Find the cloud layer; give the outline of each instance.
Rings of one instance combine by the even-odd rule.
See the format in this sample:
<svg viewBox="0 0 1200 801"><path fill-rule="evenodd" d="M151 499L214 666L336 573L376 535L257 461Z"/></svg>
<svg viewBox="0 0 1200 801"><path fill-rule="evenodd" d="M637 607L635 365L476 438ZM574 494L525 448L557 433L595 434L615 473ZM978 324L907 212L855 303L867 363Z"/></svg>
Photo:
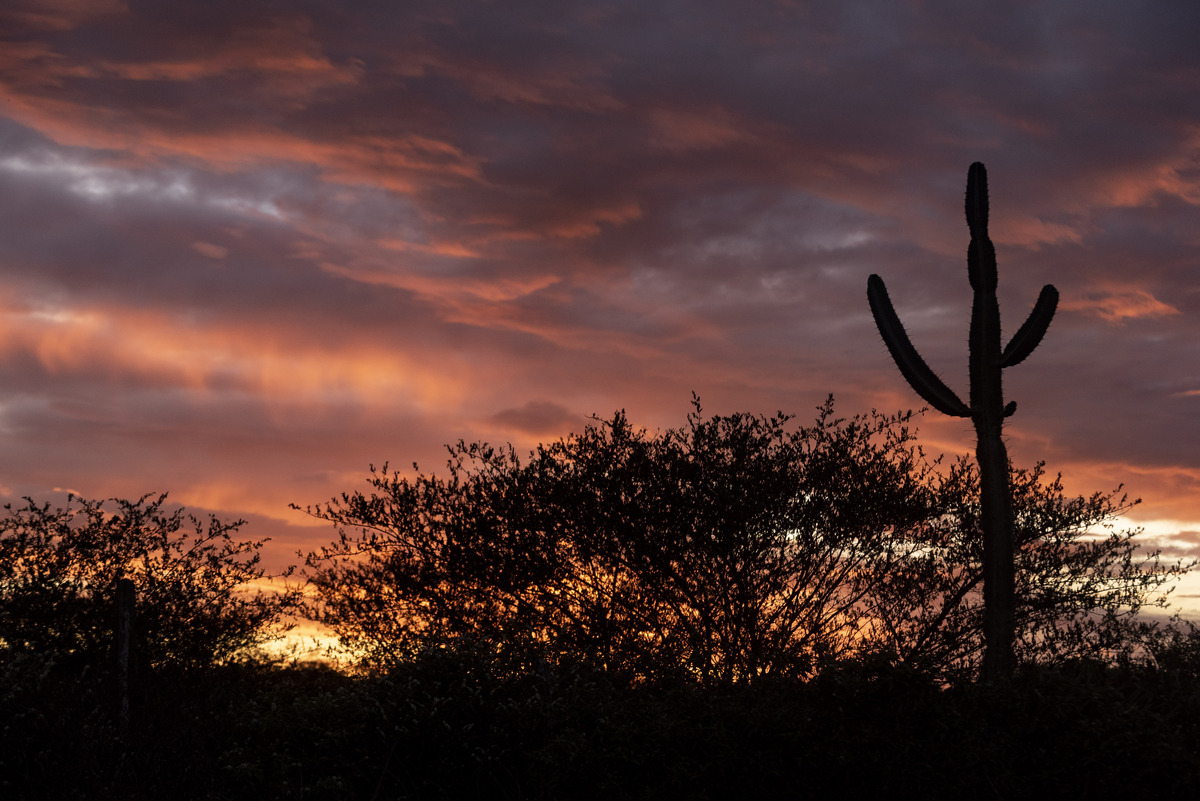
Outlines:
<svg viewBox="0 0 1200 801"><path fill-rule="evenodd" d="M1126 482L1143 518L1200 529L1200 95L1200 7L1058 2L974 10L952 3L521 2L289 3L286 11L247 3L20 0L0 12L0 483L9 497L71 489L91 497L169 490L176 502L255 520L291 548L317 544L329 535L288 510L358 486L369 462L439 468L445 443L478 438L530 447L620 408L646 427L681 425L694 390L710 411L809 412L832 391L842 412L918 407L880 343L864 299L867 274L881 273L917 346L953 386L965 388L968 305L962 196L967 165L988 164L1005 325L1015 331L1045 282L1061 289L1061 309L1042 348L1005 378L1020 408L1009 427L1010 453L1022 465L1043 457L1080 494ZM970 449L968 427L930 414L920 426L933 450Z"/></svg>

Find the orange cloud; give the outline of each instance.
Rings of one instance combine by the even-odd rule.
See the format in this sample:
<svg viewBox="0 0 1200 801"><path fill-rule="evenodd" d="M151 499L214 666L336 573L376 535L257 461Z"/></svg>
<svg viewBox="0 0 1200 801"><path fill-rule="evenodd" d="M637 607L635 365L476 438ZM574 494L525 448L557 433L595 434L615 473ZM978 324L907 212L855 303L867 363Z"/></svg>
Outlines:
<svg viewBox="0 0 1200 801"><path fill-rule="evenodd" d="M69 101L20 94L0 83L0 90L8 96L7 115L62 145L129 152L139 160L152 162L169 156L193 159L216 171L231 172L280 163L311 165L321 168L327 181L352 185L374 186L409 195L427 186L481 180L480 162L451 144L420 135L346 137L336 142L320 142L261 125L201 133L169 130L109 109L83 106Z"/></svg>
<svg viewBox="0 0 1200 801"><path fill-rule="evenodd" d="M651 111L649 117L653 131L652 142L658 147L673 151L711 150L734 144L748 144L759 141L760 137L751 131L746 121L740 120L724 108L714 107L701 112L695 112L678 109L657 109Z"/></svg>
<svg viewBox="0 0 1200 801"><path fill-rule="evenodd" d="M237 73L253 74L255 81L266 82L273 100L283 97L306 98L326 87L355 84L362 78L362 68L356 63L336 65L321 53L321 46L312 36L312 23L304 16L274 18L269 27L240 29L220 42L218 49L191 58L135 63L106 60L98 62L94 67L96 75L134 81L162 81L185 82Z"/></svg>
<svg viewBox="0 0 1200 801"><path fill-rule="evenodd" d="M1104 181L1100 189L1101 195L1109 205L1121 207L1130 207L1152 205L1156 196L1163 194L1178 197L1191 204L1200 204L1200 185L1187 180L1180 175L1181 164L1160 164L1152 169L1112 176Z"/></svg>
<svg viewBox="0 0 1200 801"><path fill-rule="evenodd" d="M601 222L617 226L639 219L643 213L637 202L629 202L608 208L581 209L581 216L586 219L578 219L549 226L545 232L552 237L570 239L585 239L595 237L601 233Z"/></svg>
<svg viewBox="0 0 1200 801"><path fill-rule="evenodd" d="M535 214L494 213L472 217L464 221L471 226L490 226L502 229L499 233L479 237L479 244L489 241L532 241L548 239L590 239L603 233L602 222L616 227L640 219L643 214L640 204L634 200L606 206L560 204L551 209L545 209L542 215Z"/></svg>
<svg viewBox="0 0 1200 801"><path fill-rule="evenodd" d="M683 313L647 306L646 315L661 315L664 319L652 335L622 330L618 327L600 329L557 313L556 309L565 303L570 287L559 274L549 273L507 277L501 276L437 275L322 262L321 267L327 272L361 282L411 291L435 308L443 322L466 325L474 328L530 334L564 349L588 352L618 353L632 360L660 360L672 342L685 338L709 337L715 340L724 336L719 327L702 319L694 319ZM547 297L545 306L529 308L513 302L537 293Z"/></svg>
<svg viewBox="0 0 1200 801"><path fill-rule="evenodd" d="M557 275L549 274L524 277L481 277L450 275L444 276L356 267L347 267L326 262L321 265L327 272L364 283L391 287L411 291L438 305L453 305L456 299L473 298L498 303L512 301L554 285L561 280Z"/></svg>
<svg viewBox="0 0 1200 801"><path fill-rule="evenodd" d="M540 69L528 67L516 72L502 64L483 62L464 53L442 54L426 43L412 43L393 58L392 69L404 77L414 77L435 74L448 78L466 87L469 92L480 100L522 105L551 106L595 113L620 111L625 104L597 82L599 71L594 65L571 59L561 59Z"/></svg>
<svg viewBox="0 0 1200 801"><path fill-rule="evenodd" d="M6 42L0 61L0 69L12 86L27 90L64 88L66 79L115 79L133 82L152 81L181 83L232 75L248 75L243 91L264 96L264 101L275 105L281 99L295 100L309 97L321 89L359 82L363 70L357 61L338 66L322 54L320 45L311 35L312 24L306 17L275 17L269 26L238 29L228 36L171 60L139 62L104 59L89 63L76 62L42 42ZM85 91L88 84L81 82L74 87Z"/></svg>
<svg viewBox="0 0 1200 801"><path fill-rule="evenodd" d="M207 257L217 260L224 259L228 253L228 248L203 241L196 241L189 246L197 252Z"/></svg>
<svg viewBox="0 0 1200 801"><path fill-rule="evenodd" d="M1067 311L1078 311L1099 317L1110 322L1119 323L1134 319L1159 317L1175 315L1180 313L1178 309L1158 299L1149 291L1134 287L1112 287L1064 298L1059 307Z"/></svg>
<svg viewBox="0 0 1200 801"><path fill-rule="evenodd" d="M434 410L460 401L468 391L467 381L446 368L444 356L423 358L400 350L368 344L331 350L288 340L286 332L275 330L204 328L161 312L140 312L127 309L11 308L0 311L0 356L11 357L22 352L33 356L52 375L99 371L112 376L125 376L202 391L212 391L231 387L262 396L266 400L313 404L352 401L374 405L405 405Z"/></svg>
<svg viewBox="0 0 1200 801"><path fill-rule="evenodd" d="M248 481L243 477L227 477L223 479L211 479L192 482L177 482L170 492L170 499L190 509L222 509L237 510L238 515L252 515L306 529L328 528L330 524L290 508L289 504L298 501L293 495L295 487L277 484L264 484ZM361 480L361 474L344 477L344 486L350 486Z"/></svg>
<svg viewBox="0 0 1200 801"><path fill-rule="evenodd" d="M1052 245L1066 242L1080 244L1083 240L1081 232L1075 228L1064 224L1048 222L1035 217L1020 215L1010 215L1002 213L996 215L996 220L993 226L993 236L999 243L1037 249L1044 245Z"/></svg>
<svg viewBox="0 0 1200 801"><path fill-rule="evenodd" d="M1146 524L1147 531L1156 535L1185 529L1200 530L1200 469L1183 464L1168 464L1156 465L1124 461L1091 460L1056 462L1049 466L1055 473L1061 471L1068 495L1088 495L1098 491L1111 491L1120 484L1131 500L1140 498L1142 503L1133 508L1127 516L1130 526ZM1168 525L1162 521L1174 521Z"/></svg>
<svg viewBox="0 0 1200 801"><path fill-rule="evenodd" d="M354 63L339 66L328 59L310 34L311 23L302 18L275 19L273 27L236 33L216 51L170 61L78 63L38 42L6 43L0 50L0 93L5 99L3 114L63 145L126 152L145 163L171 157L193 159L221 173L288 162L318 166L330 182L380 187L408 194L430 184L481 180L480 162L450 143L419 133L341 136L337 141L319 141L264 122L242 119L218 127L194 125L185 112L155 108L152 114L134 104L126 107L89 100L88 89L92 80L132 82L165 81L181 84L222 76L249 75L246 93L264 106L303 106L312 95L324 88L353 84L361 78L361 67Z"/></svg>
<svg viewBox="0 0 1200 801"><path fill-rule="evenodd" d="M460 243L444 242L423 243L391 238L385 238L376 241L376 245L387 250L403 252L415 252L452 258L480 258L483 254L477 250Z"/></svg>
<svg viewBox="0 0 1200 801"><path fill-rule="evenodd" d="M1200 182L1195 179L1195 164L1200 155L1200 125L1193 125L1179 147L1165 155L1158 164L1139 165L1134 169L1118 172L1100 172L1094 193L1110 205L1120 207L1132 207L1153 205L1160 194L1177 197L1192 205L1200 205Z"/></svg>
<svg viewBox="0 0 1200 801"><path fill-rule="evenodd" d="M98 17L128 12L128 4L123 0L8 0L4 8L0 10L0 21L31 29L49 31L65 31L74 29Z"/></svg>

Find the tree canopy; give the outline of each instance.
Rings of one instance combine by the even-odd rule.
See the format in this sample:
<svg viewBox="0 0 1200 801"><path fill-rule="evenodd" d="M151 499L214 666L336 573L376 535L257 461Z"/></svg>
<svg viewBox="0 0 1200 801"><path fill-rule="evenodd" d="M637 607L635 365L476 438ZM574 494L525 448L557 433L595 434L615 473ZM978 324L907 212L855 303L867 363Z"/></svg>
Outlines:
<svg viewBox="0 0 1200 801"><path fill-rule="evenodd" d="M641 680L684 675L706 682L743 682L770 675L806 677L831 660L867 657L920 666L946 677L974 675L981 655L981 547L976 468L968 459L948 465L927 457L917 443L911 414L836 417L831 398L811 426L792 426L790 415L705 417L697 400L684 427L655 432L634 428L623 413L590 422L582 432L539 447L522 461L512 449L460 442L451 448L447 476L371 469L370 492L350 492L307 511L337 526L337 541L308 555L306 572L318 595L315 611L370 668L385 668L441 642L467 639L527 657L579 660ZM1018 545L1018 639L1021 659L1134 649L1139 635L1134 612L1147 603L1165 603L1162 587L1186 566L1162 564L1157 553L1138 555L1133 531L1094 533L1132 505L1118 490L1070 500L1040 466L1013 472Z"/></svg>
<svg viewBox="0 0 1200 801"><path fill-rule="evenodd" d="M0 524L0 659L9 660L26 653L74 663L101 663L113 648L116 584L122 577L132 580L137 594L135 650L142 666L192 668L219 664L249 653L282 625L286 615L297 608L298 588L278 592L250 591L247 585L265 577L258 552L264 541L242 541L233 537L244 521L225 523L215 517L203 522L181 510L167 511L165 495L129 500L96 501L70 496L64 508L25 499L25 506L6 505Z"/></svg>

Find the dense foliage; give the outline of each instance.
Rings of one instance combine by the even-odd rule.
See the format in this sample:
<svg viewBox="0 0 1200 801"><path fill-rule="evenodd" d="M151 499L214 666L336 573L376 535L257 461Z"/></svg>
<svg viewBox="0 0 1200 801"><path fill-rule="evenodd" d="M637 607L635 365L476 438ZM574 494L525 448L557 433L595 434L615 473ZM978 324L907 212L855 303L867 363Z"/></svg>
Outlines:
<svg viewBox="0 0 1200 801"><path fill-rule="evenodd" d="M27 499L24 506L7 505L0 521L0 664L29 660L106 670L112 661L117 580L130 578L137 592L134 653L143 669L190 669L218 665L252 653L255 646L272 636L296 607L299 591L248 593L247 585L264 577L259 550L263 542L234 539L241 522L225 523L211 517L205 524L179 510L165 510L165 494L152 499L99 501L69 497L64 509Z"/></svg>
<svg viewBox="0 0 1200 801"><path fill-rule="evenodd" d="M1118 489L1085 497L1066 498L1060 476L1048 481L1040 463L1031 470L1013 468L1011 476L1015 514L1016 656L1023 663L1058 663L1068 659L1097 659L1115 662L1140 655L1160 627L1138 615L1147 608L1165 610L1172 581L1191 567L1188 562L1163 563L1159 551L1146 551L1136 539L1140 529L1115 530L1114 520L1135 505ZM936 479L937 515L926 520L906 544L905 558L893 563L868 594L870 628L861 641L865 650L877 649L891 659L949 679L973 677L983 653L982 538L978 509L978 470L964 457Z"/></svg>
<svg viewBox="0 0 1200 801"><path fill-rule="evenodd" d="M1023 669L1010 685L942 688L920 671L853 662L832 664L806 682L782 679L703 689L693 682L631 687L604 673L580 668L522 673L488 649L466 644L425 652L386 675L352 677L325 670L233 665L206 673L202 682L178 680L153 686L127 740L116 737L101 683L88 676L43 685L39 696L19 697L0 689L0 797L27 799L98 798L200 800L510 799L514 801L676 799L891 797L928 799L1085 797L1105 799L1191 797L1200 778L1200 663L1195 635L1161 651L1165 663L1113 667L1080 660Z"/></svg>
<svg viewBox="0 0 1200 801"><path fill-rule="evenodd" d="M621 413L519 459L513 450L459 442L452 450L448 477L372 470L369 493L352 492L307 511L336 525L338 541L308 557L308 576L319 597L317 612L369 668L389 669L428 647L466 638L527 657L528 663L576 661L639 680L691 678L708 685L776 677L809 678L826 662L866 657L914 667L947 681L975 675L980 657L982 553L976 467L968 459L946 466L926 458L909 427L910 415L836 418L830 399L812 426L794 427L787 415L703 417L698 402L685 427L658 432L635 429ZM1118 491L1069 500L1040 467L1013 472L1017 535L1019 657L1028 663L1076 656L1118 658L1135 652L1150 629L1133 616L1144 604L1165 604L1160 588L1186 566L1161 564L1158 554L1139 555L1131 532L1103 528L1131 505Z"/></svg>

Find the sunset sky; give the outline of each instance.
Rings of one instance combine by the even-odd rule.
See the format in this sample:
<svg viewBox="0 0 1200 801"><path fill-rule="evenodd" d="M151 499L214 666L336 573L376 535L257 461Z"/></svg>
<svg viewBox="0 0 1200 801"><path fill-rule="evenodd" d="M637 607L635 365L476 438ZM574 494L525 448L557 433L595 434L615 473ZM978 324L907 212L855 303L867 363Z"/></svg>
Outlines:
<svg viewBox="0 0 1200 801"><path fill-rule="evenodd" d="M958 2L645 2L434 2L5 0L0 7L0 487L3 498L132 497L163 491L192 511L250 520L243 535L271 538L272 568L332 538L332 530L288 509L363 487L369 463L441 470L447 442L482 439L527 450L620 409L645 428L683 425L693 390L709 413L790 411L807 423L830 392L841 414L920 408L881 343L866 302L867 275L881 273L916 347L965 398L969 309L963 191L970 162L987 164L1005 331L1016 330L1046 282L1060 289L1060 309L1041 347L1004 376L1006 395L1020 406L1007 425L1010 456L1022 467L1041 459L1077 495L1124 485L1144 502L1130 518L1174 556L1200 553L1200 4L1127 2L970 4ZM969 422L929 412L919 425L927 449L956 455L975 446ZM1200 610L1195 583L1178 600Z"/></svg>

